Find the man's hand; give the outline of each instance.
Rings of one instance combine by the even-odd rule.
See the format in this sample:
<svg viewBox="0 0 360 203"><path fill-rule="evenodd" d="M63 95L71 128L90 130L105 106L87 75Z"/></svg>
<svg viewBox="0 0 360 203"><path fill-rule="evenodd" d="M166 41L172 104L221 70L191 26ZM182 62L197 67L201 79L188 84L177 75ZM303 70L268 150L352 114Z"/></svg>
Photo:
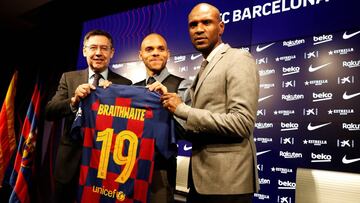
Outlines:
<svg viewBox="0 0 360 203"><path fill-rule="evenodd" d="M163 107L167 109L171 112L174 113L178 105L179 105L183 102L179 96L175 93L166 93L161 96L161 100L163 104Z"/></svg>
<svg viewBox="0 0 360 203"><path fill-rule="evenodd" d="M74 96L71 98L70 102L71 106L75 107L79 104L80 100L81 99L85 98L89 93L90 95L91 90L95 90L97 88L91 84L86 83L78 86L75 90Z"/></svg>
<svg viewBox="0 0 360 203"><path fill-rule="evenodd" d="M161 94L164 94L168 92L167 88L165 87L167 86L165 86L158 81L154 82L153 84L145 86L151 91L155 91Z"/></svg>

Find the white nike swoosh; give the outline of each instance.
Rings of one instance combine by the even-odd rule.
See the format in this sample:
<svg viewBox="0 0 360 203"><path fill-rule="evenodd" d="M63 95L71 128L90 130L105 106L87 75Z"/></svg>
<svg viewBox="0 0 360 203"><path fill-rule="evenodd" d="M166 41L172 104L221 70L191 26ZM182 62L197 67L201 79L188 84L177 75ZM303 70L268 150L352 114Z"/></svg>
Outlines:
<svg viewBox="0 0 360 203"><path fill-rule="evenodd" d="M266 45L262 47L259 46L259 44L256 48L256 52L260 52L273 45L274 44L276 43L274 41L273 43Z"/></svg>
<svg viewBox="0 0 360 203"><path fill-rule="evenodd" d="M351 159L347 159L346 156L347 155L345 155L342 160L343 163L345 164L349 164L355 162L360 161L360 158Z"/></svg>
<svg viewBox="0 0 360 203"><path fill-rule="evenodd" d="M265 151L257 152L256 155L257 156L270 152L272 150L267 150Z"/></svg>
<svg viewBox="0 0 360 203"><path fill-rule="evenodd" d="M314 72L332 63L326 63L328 64L324 64L313 68L311 64L309 68L309 70L308 68L309 72Z"/></svg>
<svg viewBox="0 0 360 203"><path fill-rule="evenodd" d="M270 96L266 96L258 99L258 102L264 101L265 100L273 96L274 95L268 95Z"/></svg>
<svg viewBox="0 0 360 203"><path fill-rule="evenodd" d="M192 146L189 147L185 144L183 148L185 150L183 151L188 151L192 149Z"/></svg>
<svg viewBox="0 0 360 203"><path fill-rule="evenodd" d="M191 60L194 60L200 57L202 54L194 55L192 53L191 58Z"/></svg>
<svg viewBox="0 0 360 203"><path fill-rule="evenodd" d="M347 34L346 30L343 35L343 39L348 39L360 33L360 31L355 32L351 34Z"/></svg>
<svg viewBox="0 0 360 203"><path fill-rule="evenodd" d="M347 94L346 90L343 95L343 99L346 100L347 100L360 95L360 92L348 95Z"/></svg>
<svg viewBox="0 0 360 203"><path fill-rule="evenodd" d="M308 124L307 129L310 131L312 131L320 128L328 125L332 123L330 122L328 123L318 125L312 126L311 123Z"/></svg>

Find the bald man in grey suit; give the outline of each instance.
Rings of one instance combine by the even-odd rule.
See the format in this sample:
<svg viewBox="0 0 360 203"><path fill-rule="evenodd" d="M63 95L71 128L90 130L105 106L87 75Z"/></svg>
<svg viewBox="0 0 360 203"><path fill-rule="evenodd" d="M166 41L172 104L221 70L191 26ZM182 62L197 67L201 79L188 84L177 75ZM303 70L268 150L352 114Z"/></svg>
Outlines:
<svg viewBox="0 0 360 203"><path fill-rule="evenodd" d="M205 202L209 203L222 202L252 202L253 193L259 191L256 154L256 149L253 139L253 134L258 103L259 89L259 74L254 60L249 52L243 50L231 48L228 44L224 44L221 39L225 25L221 20L219 9L209 4L202 3L195 6L188 16L188 25L191 41L195 48L202 53L206 65L203 70L200 70L189 90L191 101L191 106L186 105L175 93L164 93L162 97L163 105L185 122L184 127L187 131L185 138L191 141L193 145L190 170L190 190L187 202ZM162 88L163 92L167 90Z"/></svg>

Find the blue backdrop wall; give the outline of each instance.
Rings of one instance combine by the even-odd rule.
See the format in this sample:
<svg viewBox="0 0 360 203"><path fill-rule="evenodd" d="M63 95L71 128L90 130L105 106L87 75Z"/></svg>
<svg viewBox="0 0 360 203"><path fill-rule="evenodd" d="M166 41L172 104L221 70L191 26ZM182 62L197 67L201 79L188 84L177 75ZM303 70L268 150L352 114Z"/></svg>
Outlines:
<svg viewBox="0 0 360 203"><path fill-rule="evenodd" d="M258 116L254 138L257 146L258 154L258 168L260 177L261 189L255 196L255 202L295 202L295 176L297 167L315 168L360 173L360 110L359 106L360 98L360 21L359 4L354 0L343 1L337 0L247 0L227 1L213 0L208 2L218 7L226 24L223 40L235 47L247 49L251 52L256 60L261 78ZM129 78L134 82L142 80L145 76L145 68L138 58L138 51L142 38L152 32L158 32L166 38L172 55L168 63L169 70L174 74L193 80L202 59L192 46L187 32L187 15L193 6L201 1L191 1L169 0L161 3L124 12L85 22L83 26L83 35L89 30L97 28L106 30L114 36L116 53L111 63L112 70ZM78 69L85 68L87 64L82 56L82 45L79 45ZM181 151L178 153L188 156L188 152Z"/></svg>

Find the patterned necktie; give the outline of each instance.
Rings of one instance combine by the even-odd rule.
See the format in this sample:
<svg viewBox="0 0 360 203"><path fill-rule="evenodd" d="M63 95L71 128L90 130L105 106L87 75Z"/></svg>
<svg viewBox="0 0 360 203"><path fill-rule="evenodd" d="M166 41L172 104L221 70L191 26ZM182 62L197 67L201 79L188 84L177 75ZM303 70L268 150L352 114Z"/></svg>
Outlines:
<svg viewBox="0 0 360 203"><path fill-rule="evenodd" d="M156 81L157 80L153 77L149 77L146 83L148 85L150 85Z"/></svg>
<svg viewBox="0 0 360 203"><path fill-rule="evenodd" d="M92 85L97 86L98 86L98 85L100 78L102 78L101 74L99 73L95 73L93 76L93 80Z"/></svg>

